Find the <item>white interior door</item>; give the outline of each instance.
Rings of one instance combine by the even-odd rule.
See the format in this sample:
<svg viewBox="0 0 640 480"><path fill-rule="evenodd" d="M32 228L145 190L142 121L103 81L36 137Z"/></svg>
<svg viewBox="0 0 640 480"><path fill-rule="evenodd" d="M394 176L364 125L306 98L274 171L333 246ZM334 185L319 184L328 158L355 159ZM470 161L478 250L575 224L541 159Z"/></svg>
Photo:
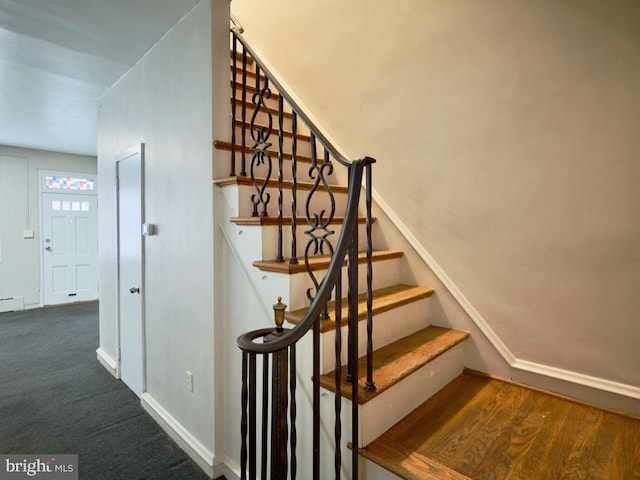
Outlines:
<svg viewBox="0 0 640 480"><path fill-rule="evenodd" d="M119 156L117 162L118 191L117 195L118 215L118 253L119 291L119 329L121 378L133 392L140 396L144 387L144 377L143 286L143 247L141 229L143 218L142 190L143 184L143 151L142 145Z"/></svg>
<svg viewBox="0 0 640 480"><path fill-rule="evenodd" d="M42 193L43 231L42 239L43 257L43 301L45 305L97 299L97 202L95 195L84 195L57 193Z"/></svg>

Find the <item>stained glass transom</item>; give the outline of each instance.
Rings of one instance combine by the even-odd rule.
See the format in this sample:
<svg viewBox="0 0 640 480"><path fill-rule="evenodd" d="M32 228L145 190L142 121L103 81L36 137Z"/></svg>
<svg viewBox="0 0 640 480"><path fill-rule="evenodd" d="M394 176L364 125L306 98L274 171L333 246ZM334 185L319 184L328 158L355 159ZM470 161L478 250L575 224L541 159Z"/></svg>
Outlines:
<svg viewBox="0 0 640 480"><path fill-rule="evenodd" d="M94 179L90 178L85 178L65 177L48 175L44 177L44 185L47 189L66 190L73 190L90 191L94 190Z"/></svg>

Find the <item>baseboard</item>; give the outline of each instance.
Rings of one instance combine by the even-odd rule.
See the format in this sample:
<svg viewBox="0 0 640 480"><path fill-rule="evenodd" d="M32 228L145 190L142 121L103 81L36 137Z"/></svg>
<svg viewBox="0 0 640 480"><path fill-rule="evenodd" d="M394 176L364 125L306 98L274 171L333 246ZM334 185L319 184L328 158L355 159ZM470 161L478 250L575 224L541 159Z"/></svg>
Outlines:
<svg viewBox="0 0 640 480"><path fill-rule="evenodd" d="M215 466L213 472L214 470L214 479L222 475L228 480L240 480L241 476L240 466L226 455L224 457L224 463Z"/></svg>
<svg viewBox="0 0 640 480"><path fill-rule="evenodd" d="M389 219L434 274L447 289L466 313L510 366L514 369L563 381L601 391L636 399L640 399L640 388L631 385L614 382L603 378L595 377L517 358L493 330L485 319L475 308L437 262L427 251L390 206L382 198L373 188L372 193L373 199L380 209Z"/></svg>
<svg viewBox="0 0 640 480"><path fill-rule="evenodd" d="M640 388L635 386L616 382L601 378L591 376L546 365L518 359L512 366L513 368L577 384L631 398L640 399Z"/></svg>
<svg viewBox="0 0 640 480"><path fill-rule="evenodd" d="M170 414L149 394L145 392L142 394L141 401L143 407L152 417L179 446L202 468L205 473L211 477L214 475L214 465L215 461L214 454L208 449L198 440L181 424Z"/></svg>
<svg viewBox="0 0 640 480"><path fill-rule="evenodd" d="M101 347L96 350L97 355L97 359L109 373L111 373L115 378L119 378L119 374L117 362L106 353Z"/></svg>

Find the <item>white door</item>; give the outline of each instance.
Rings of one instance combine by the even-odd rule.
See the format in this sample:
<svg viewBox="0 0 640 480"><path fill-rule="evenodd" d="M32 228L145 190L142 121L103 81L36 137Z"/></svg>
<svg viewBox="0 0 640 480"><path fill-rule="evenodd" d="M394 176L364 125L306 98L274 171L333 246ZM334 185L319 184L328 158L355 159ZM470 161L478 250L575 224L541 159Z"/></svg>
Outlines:
<svg viewBox="0 0 640 480"><path fill-rule="evenodd" d="M121 378L134 393L141 397L144 386L143 382L144 376L143 366L144 350L143 319L143 248L141 232L143 210L142 205L142 179L143 151L142 145L119 156L117 160L117 171L118 189L117 194L118 216L118 253L119 291L119 329Z"/></svg>
<svg viewBox="0 0 640 480"><path fill-rule="evenodd" d="M83 195L56 193L42 193L43 231L42 239L43 257L43 303L48 305L96 299L98 295L96 262L97 256L97 203L95 195Z"/></svg>

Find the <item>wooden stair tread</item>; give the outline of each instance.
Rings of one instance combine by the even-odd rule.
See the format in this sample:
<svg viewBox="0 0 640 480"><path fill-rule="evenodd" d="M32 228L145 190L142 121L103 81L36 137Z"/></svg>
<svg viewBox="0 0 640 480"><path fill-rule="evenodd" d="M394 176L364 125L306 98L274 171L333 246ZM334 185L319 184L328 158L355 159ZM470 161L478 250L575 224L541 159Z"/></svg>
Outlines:
<svg viewBox="0 0 640 480"><path fill-rule="evenodd" d="M373 291L373 304L372 306L373 316L407 304L427 298L433 294L434 290L430 288L409 286L407 285L394 285L396 286L386 287ZM308 307L285 313L285 318L289 323L296 324L302 319L308 310ZM367 313L366 308L366 294L362 294L358 296L358 320L362 320L366 318ZM335 328L335 319L333 317L321 323L321 332L325 332ZM342 299L342 320L341 325L346 325L348 318L348 307L346 299ZM335 305L335 301L328 302L328 311L334 316Z"/></svg>
<svg viewBox="0 0 640 480"><path fill-rule="evenodd" d="M232 185L245 186L253 186L253 183L250 177L246 176L233 176L214 180L214 184L215 184L221 187ZM302 182L298 181L296 185L298 190L309 191L313 188L314 183L310 182ZM331 191L334 193L348 193L348 187L337 185L331 185ZM272 188L278 188L278 180L273 178L268 181L268 186ZM283 188L288 190L292 188L292 181L288 180L282 180ZM321 183L317 187L317 191L326 191L326 187ZM256 179L258 185L262 185L264 179L258 176Z"/></svg>
<svg viewBox="0 0 640 480"><path fill-rule="evenodd" d="M230 151L232 150L232 145L230 142L218 140L214 140L214 146L216 149ZM311 157L303 155L297 154L296 159L297 162L306 163L311 163L312 161ZM277 160L278 156L277 150L272 150L267 150L269 154L273 159ZM292 153L283 152L283 159L288 160L292 160ZM254 153L249 146L245 146L245 153L252 154ZM242 149L240 145L236 145L236 152L240 153Z"/></svg>
<svg viewBox="0 0 640 480"><path fill-rule="evenodd" d="M373 352L373 378L377 389L371 392L365 391L364 386L366 382L366 356L361 357L358 362L359 385L358 398L358 404L366 403L464 340L470 335L466 332L452 330L440 327L430 326L400 339ZM320 377L320 385L328 390L335 391L335 372L330 372ZM340 389L343 397L351 399L351 386L343 384ZM342 366L342 378L345 378L347 371L346 366Z"/></svg>
<svg viewBox="0 0 640 480"><path fill-rule="evenodd" d="M298 264L290 264L289 259L285 259L282 263L275 260L269 261L256 261L252 265L263 271L287 274L289 275L308 271L303 259L300 259ZM402 257L404 253L400 250L374 250L372 253L372 261L374 262L387 260ZM312 271L327 269L330 263L331 256L317 256L309 258L309 266ZM367 259L366 252L360 252L358 256L358 264L366 263ZM347 262L345 259L345 266Z"/></svg>
<svg viewBox="0 0 640 480"><path fill-rule="evenodd" d="M230 221L238 225L251 226L278 226L278 220L277 216L257 216L255 217L234 217L230 218ZM306 217L296 217L297 226L301 228L306 228L309 226ZM335 216L330 222L331 225L341 225L344 221L344 217L339 216ZM286 216L282 218L282 223L284 226L288 226L292 224L292 217ZM358 223L362 224L366 223L366 217L358 217ZM372 222L376 222L376 219L372 217Z"/></svg>
<svg viewBox="0 0 640 480"><path fill-rule="evenodd" d="M587 478L591 479L632 478L638 473L639 461L637 455L640 436L640 419L604 409L502 379L494 378L465 370L465 372L362 450L362 455L404 478L430 478L427 470L422 471L417 463L406 460L410 456L417 455L449 469L474 478ZM397 473L404 468L410 470L409 474Z"/></svg>

